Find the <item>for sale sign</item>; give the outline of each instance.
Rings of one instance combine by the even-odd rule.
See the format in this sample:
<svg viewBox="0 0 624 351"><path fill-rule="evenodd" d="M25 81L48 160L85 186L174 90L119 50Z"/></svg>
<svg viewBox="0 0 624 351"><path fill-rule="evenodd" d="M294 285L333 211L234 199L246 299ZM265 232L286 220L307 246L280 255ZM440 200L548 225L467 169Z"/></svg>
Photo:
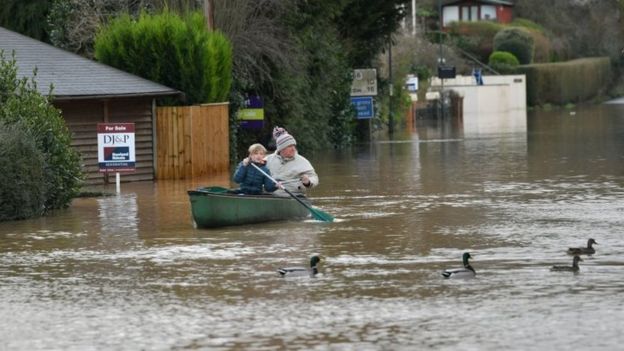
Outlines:
<svg viewBox="0 0 624 351"><path fill-rule="evenodd" d="M98 160L100 172L122 172L135 171L136 158L135 155L135 123L98 123L97 127L98 137Z"/></svg>

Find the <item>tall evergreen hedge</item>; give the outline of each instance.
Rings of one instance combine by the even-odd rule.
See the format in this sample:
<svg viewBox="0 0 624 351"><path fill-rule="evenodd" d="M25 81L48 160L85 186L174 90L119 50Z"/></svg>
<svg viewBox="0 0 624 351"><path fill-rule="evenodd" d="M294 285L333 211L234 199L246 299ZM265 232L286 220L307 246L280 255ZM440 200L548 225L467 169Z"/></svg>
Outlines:
<svg viewBox="0 0 624 351"><path fill-rule="evenodd" d="M99 61L145 78L182 91L186 94L188 104L228 101L232 80L232 48L230 42L221 33L208 31L203 15L196 11L184 17L168 12L154 15L144 13L136 20L127 15L120 16L99 32L95 41L95 56Z"/></svg>

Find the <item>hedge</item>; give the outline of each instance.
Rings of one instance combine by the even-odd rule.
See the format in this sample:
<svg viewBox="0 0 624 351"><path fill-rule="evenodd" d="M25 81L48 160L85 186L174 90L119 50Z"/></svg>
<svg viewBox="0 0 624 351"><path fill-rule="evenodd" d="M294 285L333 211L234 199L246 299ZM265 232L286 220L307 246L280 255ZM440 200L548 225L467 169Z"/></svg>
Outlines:
<svg viewBox="0 0 624 351"><path fill-rule="evenodd" d="M219 102L228 101L232 80L232 46L229 40L220 32L208 30L203 15L196 11L184 17L165 11L164 13L152 15L143 12L137 20L127 15L119 16L99 32L95 40L95 56L99 61L142 77L182 91L186 94L188 104Z"/></svg>
<svg viewBox="0 0 624 351"><path fill-rule="evenodd" d="M0 122L8 125L17 124L24 128L33 139L44 159L43 170L44 174L43 185L45 189L45 211L67 207L74 196L78 194L83 176L80 163L80 157L76 150L71 147L71 135L59 110L52 105L47 97L38 92L36 85L36 74L29 78L17 78L17 64L14 56L10 59L5 59L4 52L0 50ZM53 96L53 90L48 95Z"/></svg>
<svg viewBox="0 0 624 351"><path fill-rule="evenodd" d="M24 219L39 216L45 212L45 202L44 157L42 153L37 147L34 137L27 132L25 127L22 123L6 124L0 122L0 168L3 172L0 172L0 222L8 220Z"/></svg>
<svg viewBox="0 0 624 351"><path fill-rule="evenodd" d="M610 82L611 76L611 65L609 57L595 57L572 60L566 62L524 65L518 66L515 70L517 74L526 74L527 89L527 103L531 106L541 105L549 103L560 105L588 100L604 92Z"/></svg>

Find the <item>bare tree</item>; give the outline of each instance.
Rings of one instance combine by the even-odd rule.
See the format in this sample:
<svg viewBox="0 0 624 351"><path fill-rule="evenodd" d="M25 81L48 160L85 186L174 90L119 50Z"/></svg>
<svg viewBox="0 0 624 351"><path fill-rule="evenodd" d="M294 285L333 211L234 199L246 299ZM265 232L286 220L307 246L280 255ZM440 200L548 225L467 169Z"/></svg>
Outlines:
<svg viewBox="0 0 624 351"><path fill-rule="evenodd" d="M293 47L289 34L281 24L282 19L287 12L290 0L215 0L214 15L216 28L224 33L233 43L234 73L239 80L256 82L255 84L272 83L272 67L279 67L283 69L295 69L297 62L293 59Z"/></svg>
<svg viewBox="0 0 624 351"><path fill-rule="evenodd" d="M94 42L98 29L113 17L121 13L137 14L143 10L148 10L156 8L161 0L55 0L47 19L51 29L50 38L53 45L79 54L89 58L93 58Z"/></svg>

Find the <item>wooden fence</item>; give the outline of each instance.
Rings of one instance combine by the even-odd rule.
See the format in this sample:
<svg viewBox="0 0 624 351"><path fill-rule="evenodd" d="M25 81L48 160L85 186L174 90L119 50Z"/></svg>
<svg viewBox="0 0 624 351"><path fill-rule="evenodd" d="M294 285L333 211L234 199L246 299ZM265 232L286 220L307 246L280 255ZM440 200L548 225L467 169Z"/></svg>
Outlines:
<svg viewBox="0 0 624 351"><path fill-rule="evenodd" d="M221 104L208 104L189 106L170 106L157 108L156 129L156 179L190 179L229 171L229 134L228 103Z"/></svg>

